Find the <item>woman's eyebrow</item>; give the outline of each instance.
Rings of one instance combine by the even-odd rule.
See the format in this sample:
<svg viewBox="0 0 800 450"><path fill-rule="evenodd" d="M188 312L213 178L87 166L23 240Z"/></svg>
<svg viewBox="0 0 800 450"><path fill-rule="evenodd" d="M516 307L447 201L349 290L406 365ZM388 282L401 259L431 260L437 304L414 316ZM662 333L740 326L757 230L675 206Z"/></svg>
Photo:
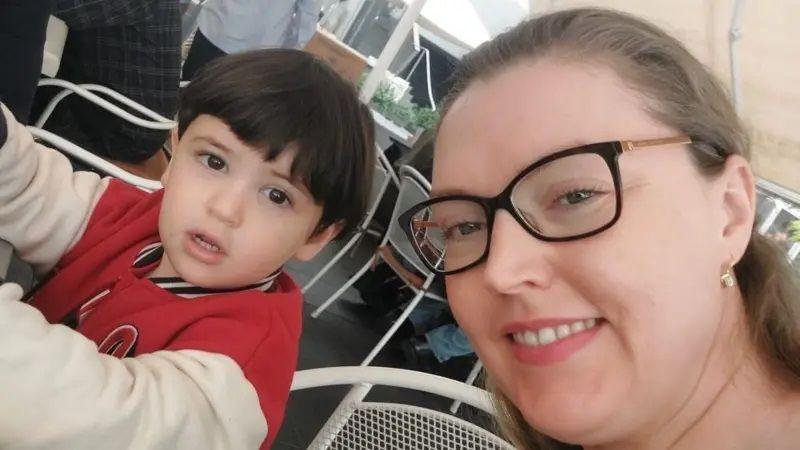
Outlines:
<svg viewBox="0 0 800 450"><path fill-rule="evenodd" d="M430 195L431 199L442 197L460 195L473 195L462 189L456 188L450 188L452 189L433 190Z"/></svg>

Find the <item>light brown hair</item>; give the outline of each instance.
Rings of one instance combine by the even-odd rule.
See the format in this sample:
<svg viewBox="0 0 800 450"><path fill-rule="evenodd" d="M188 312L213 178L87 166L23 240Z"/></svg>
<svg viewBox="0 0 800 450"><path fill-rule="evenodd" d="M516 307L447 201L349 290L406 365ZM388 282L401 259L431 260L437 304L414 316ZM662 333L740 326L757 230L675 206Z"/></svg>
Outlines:
<svg viewBox="0 0 800 450"><path fill-rule="evenodd" d="M607 65L630 87L645 98L648 112L653 118L691 137L693 158L702 173L709 177L723 169L724 158L713 157L737 154L749 159L750 145L747 135L725 91L707 68L689 53L679 41L648 22L617 11L589 8L559 11L526 21L486 43L464 57L453 76L453 87L442 107L442 121L455 100L475 81L488 79L515 65L543 58L553 58L568 61L589 61ZM800 297L795 277L786 259L776 245L754 231L746 251L734 268L742 295L750 336L776 380L796 390L800 384ZM511 401L493 385L489 376L486 386L495 394L498 422L501 430L519 449L564 449L581 448L556 441L534 430Z"/></svg>

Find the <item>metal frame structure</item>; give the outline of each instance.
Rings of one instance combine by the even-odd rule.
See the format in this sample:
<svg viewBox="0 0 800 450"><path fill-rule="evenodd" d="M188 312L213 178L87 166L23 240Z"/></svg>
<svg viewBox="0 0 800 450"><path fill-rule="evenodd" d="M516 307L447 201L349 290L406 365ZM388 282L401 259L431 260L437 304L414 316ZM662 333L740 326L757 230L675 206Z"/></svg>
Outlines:
<svg viewBox="0 0 800 450"><path fill-rule="evenodd" d="M343 247L335 254L331 258L316 274L316 275L303 286L301 291L304 294L312 287L343 257L352 249L357 245L368 232L369 225L378 209L390 182L394 182L396 186L400 185L389 162L381 150L376 147L377 159L375 178L370 196L370 206L355 232Z"/></svg>
<svg viewBox="0 0 800 450"><path fill-rule="evenodd" d="M334 367L304 370L295 373L291 391L338 385L354 385L317 434L309 449L383 448L387 441L395 442L392 436L385 436L387 430L394 435L401 435L403 440L395 448L431 448L429 444L435 444L435 448L494 449L511 450L512 446L487 430L464 420L441 412L422 407L398 403L364 401L374 384L410 389L448 398L468 404L490 415L495 415L489 394L481 389L440 376L403 369L358 366L354 367Z"/></svg>

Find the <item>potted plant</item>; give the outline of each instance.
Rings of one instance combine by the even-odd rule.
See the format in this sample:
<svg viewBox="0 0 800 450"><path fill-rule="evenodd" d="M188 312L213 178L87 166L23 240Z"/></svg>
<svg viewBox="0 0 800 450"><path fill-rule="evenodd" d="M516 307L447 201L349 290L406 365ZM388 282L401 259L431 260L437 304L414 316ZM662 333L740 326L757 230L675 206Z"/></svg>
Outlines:
<svg viewBox="0 0 800 450"><path fill-rule="evenodd" d="M439 121L439 114L430 108L417 106L407 101L396 101L392 88L383 83L378 88L372 98L370 103L377 111L388 119L400 126L406 129L413 134L418 134L422 131L432 128Z"/></svg>

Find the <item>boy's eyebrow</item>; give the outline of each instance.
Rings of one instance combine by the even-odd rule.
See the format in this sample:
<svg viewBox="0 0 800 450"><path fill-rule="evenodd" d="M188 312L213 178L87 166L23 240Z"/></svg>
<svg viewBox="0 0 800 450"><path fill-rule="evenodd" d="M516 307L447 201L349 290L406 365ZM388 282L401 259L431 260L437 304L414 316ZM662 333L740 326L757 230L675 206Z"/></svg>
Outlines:
<svg viewBox="0 0 800 450"><path fill-rule="evenodd" d="M198 141L203 141L210 144L226 153L233 153L233 151L229 148L212 137L208 136L195 136L192 140Z"/></svg>
<svg viewBox="0 0 800 450"><path fill-rule="evenodd" d="M266 169L268 175L276 177L286 181L288 183L307 195L311 195L309 190L301 178L288 175L271 167Z"/></svg>
<svg viewBox="0 0 800 450"><path fill-rule="evenodd" d="M299 190L310 195L310 192L304 182L300 178L289 175L270 167L271 168L267 168L268 175L282 179ZM234 153L231 149L210 136L196 136L191 140L198 141L196 140L203 141L227 153Z"/></svg>
<svg viewBox="0 0 800 450"><path fill-rule="evenodd" d="M294 184L299 183L299 180L272 168L268 168L267 171L269 175L274 176L278 178L280 178L294 185Z"/></svg>

